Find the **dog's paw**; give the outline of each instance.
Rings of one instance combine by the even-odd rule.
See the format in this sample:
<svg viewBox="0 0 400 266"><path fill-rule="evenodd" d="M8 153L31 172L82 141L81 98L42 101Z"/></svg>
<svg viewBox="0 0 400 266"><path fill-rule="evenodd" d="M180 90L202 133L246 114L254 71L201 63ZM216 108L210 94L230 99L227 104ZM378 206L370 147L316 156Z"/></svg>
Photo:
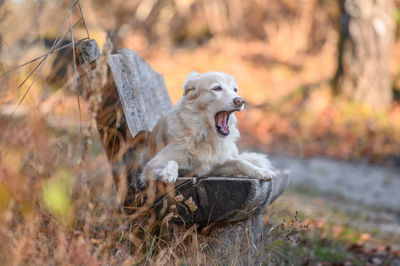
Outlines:
<svg viewBox="0 0 400 266"><path fill-rule="evenodd" d="M263 175L265 180L271 180L275 177L276 173L273 170L269 169L263 169Z"/></svg>
<svg viewBox="0 0 400 266"><path fill-rule="evenodd" d="M264 181L269 181L273 179L275 175L275 174L272 170L268 169L262 169L261 171L257 171L257 174L255 176L256 178L261 180Z"/></svg>
<svg viewBox="0 0 400 266"><path fill-rule="evenodd" d="M168 161L168 162L164 168L160 171L159 175L161 180L162 180L165 182L175 182L178 176L178 171L179 167L177 162L175 161Z"/></svg>

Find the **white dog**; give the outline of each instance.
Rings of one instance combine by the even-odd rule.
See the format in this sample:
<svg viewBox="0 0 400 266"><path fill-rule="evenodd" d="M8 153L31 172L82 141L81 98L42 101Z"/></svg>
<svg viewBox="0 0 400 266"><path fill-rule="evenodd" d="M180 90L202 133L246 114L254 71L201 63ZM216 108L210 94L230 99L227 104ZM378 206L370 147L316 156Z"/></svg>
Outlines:
<svg viewBox="0 0 400 266"><path fill-rule="evenodd" d="M178 176L243 176L265 180L271 179L274 175L274 170L265 155L254 153L239 153L235 143L241 135L236 127L237 120L233 112L244 110L244 99L238 96L238 86L232 76L221 72L212 72L201 74L193 72L188 75L183 87L184 91L183 96L168 114L159 120L148 138L148 148L151 156L155 155L146 165L139 180L143 183L152 178L158 178L165 181L175 182Z"/></svg>

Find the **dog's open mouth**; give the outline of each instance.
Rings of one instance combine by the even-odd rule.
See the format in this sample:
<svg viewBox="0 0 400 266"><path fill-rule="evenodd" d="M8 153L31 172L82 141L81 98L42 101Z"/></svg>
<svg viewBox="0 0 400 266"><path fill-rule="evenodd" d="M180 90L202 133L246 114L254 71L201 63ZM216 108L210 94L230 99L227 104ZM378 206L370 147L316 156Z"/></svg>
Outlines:
<svg viewBox="0 0 400 266"><path fill-rule="evenodd" d="M219 111L215 116L215 123L216 129L219 134L223 136L228 136L230 132L228 124L230 115L230 114L235 111Z"/></svg>

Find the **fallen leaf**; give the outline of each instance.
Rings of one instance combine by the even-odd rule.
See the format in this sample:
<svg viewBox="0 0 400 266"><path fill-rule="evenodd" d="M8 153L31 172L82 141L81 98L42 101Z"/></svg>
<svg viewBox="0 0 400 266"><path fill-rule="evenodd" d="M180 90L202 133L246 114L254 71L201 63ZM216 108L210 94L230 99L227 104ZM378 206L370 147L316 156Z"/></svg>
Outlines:
<svg viewBox="0 0 400 266"><path fill-rule="evenodd" d="M196 204L194 202L191 196L188 200L184 201L184 203L189 209L192 213L196 211L198 208Z"/></svg>
<svg viewBox="0 0 400 266"><path fill-rule="evenodd" d="M363 244L364 243L370 240L371 239L371 235L367 233L362 233L360 236L360 240Z"/></svg>
<svg viewBox="0 0 400 266"><path fill-rule="evenodd" d="M182 202L184 199L183 195L180 194L176 196L175 199L177 202Z"/></svg>

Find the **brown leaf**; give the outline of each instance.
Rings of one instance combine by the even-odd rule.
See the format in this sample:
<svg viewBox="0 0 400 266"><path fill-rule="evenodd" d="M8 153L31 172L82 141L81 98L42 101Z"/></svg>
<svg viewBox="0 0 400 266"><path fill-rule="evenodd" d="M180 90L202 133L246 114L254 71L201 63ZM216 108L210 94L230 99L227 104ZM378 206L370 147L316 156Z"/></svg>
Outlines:
<svg viewBox="0 0 400 266"><path fill-rule="evenodd" d="M184 199L183 195L180 194L176 196L175 199L177 202L182 202Z"/></svg>
<svg viewBox="0 0 400 266"><path fill-rule="evenodd" d="M188 200L184 201L184 203L189 209L192 213L196 211L198 208L198 207L194 202L191 196Z"/></svg>

